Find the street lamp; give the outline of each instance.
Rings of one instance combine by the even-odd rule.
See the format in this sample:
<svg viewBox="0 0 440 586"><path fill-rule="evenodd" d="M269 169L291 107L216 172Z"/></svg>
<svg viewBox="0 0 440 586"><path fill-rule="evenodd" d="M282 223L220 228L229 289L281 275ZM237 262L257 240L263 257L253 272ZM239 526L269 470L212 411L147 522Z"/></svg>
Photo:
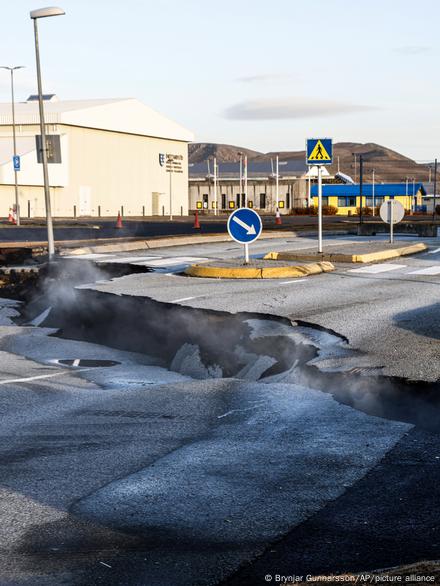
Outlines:
<svg viewBox="0 0 440 586"><path fill-rule="evenodd" d="M61 8L55 7L49 7L30 11L30 17L34 23L34 32L38 90L41 143L43 171L45 200L47 229L48 241L48 251L49 261L52 260L55 252L54 245L53 225L52 220L50 196L50 190L48 174L47 155L47 149L45 127L42 86L41 77L38 34L37 19L42 18L63 15L66 13Z"/></svg>
<svg viewBox="0 0 440 586"><path fill-rule="evenodd" d="M0 68L10 71L11 79L11 90L12 112L13 141L13 162L14 172L15 194L16 220L16 223L19 227L20 223L20 212L19 203L18 186L18 182L17 171L15 163L15 157L17 156L16 139L15 114L14 86L14 71L25 67L23 66L16 66L12 67L4 66L0 66Z"/></svg>

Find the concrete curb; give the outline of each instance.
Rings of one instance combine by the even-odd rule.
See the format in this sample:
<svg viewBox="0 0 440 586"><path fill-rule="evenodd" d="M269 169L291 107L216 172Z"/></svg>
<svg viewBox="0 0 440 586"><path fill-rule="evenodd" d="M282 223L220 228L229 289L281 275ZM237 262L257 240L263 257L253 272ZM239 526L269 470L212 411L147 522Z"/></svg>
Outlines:
<svg viewBox="0 0 440 586"><path fill-rule="evenodd" d="M269 279L296 278L333 271L334 267L332 263L328 262L318 262L305 265L274 267L267 267L261 268L249 266L229 267L219 267L203 265L192 265L185 270L185 274L192 277L209 278L238 279Z"/></svg>
<svg viewBox="0 0 440 586"><path fill-rule="evenodd" d="M412 245L362 254L322 253L314 252L316 253L286 252L270 252L264 256L264 260L297 260L308 261L315 260L348 263L366 263L382 261L422 252L428 249L427 245L423 243L418 243Z"/></svg>

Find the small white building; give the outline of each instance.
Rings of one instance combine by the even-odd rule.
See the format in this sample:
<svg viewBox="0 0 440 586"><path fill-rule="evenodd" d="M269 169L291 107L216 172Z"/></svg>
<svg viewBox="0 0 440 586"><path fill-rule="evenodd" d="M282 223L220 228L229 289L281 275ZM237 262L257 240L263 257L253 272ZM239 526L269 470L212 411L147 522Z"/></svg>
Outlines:
<svg viewBox="0 0 440 586"><path fill-rule="evenodd" d="M119 212L126 216L159 215L172 213L178 215L188 213L188 143L193 140L193 133L135 99L116 99L61 101L52 95L47 95L44 102L52 209L53 216L62 217L97 216L115 216ZM15 111L17 142L17 153L20 157L21 168L18 174L20 212L22 217L44 217L45 211L41 157L38 103L34 95L25 102L16 104ZM2 103L0 107L0 216L5 217L15 203L11 103Z"/></svg>

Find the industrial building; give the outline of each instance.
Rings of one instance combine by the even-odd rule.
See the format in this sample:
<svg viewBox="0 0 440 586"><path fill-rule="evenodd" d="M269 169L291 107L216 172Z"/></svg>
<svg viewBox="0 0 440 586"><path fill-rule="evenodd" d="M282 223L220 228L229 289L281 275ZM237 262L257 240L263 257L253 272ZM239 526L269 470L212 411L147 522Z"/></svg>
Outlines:
<svg viewBox="0 0 440 586"><path fill-rule="evenodd" d="M210 159L200 163L189 164L189 208L191 212L196 210L208 213L213 213L216 207L215 193L217 190L217 204L218 210L225 211L247 206L257 209L262 213L276 213L276 167L274 161L249 161L246 169L243 164L240 172L240 162L217 163L217 173L214 175L214 161ZM308 202L311 183L316 179L317 173L316 167L309 168L303 160L289 160L279 162L278 180L278 205L280 213L288 214L292 208L306 206ZM322 173L326 180L334 180L325 168Z"/></svg>
<svg viewBox="0 0 440 586"><path fill-rule="evenodd" d="M64 217L95 216L115 216L119 212L126 216L188 214L188 143L193 140L193 133L134 99L102 99L71 101L60 101L53 95L46 95L44 101L52 210L53 216ZM36 97L32 96L25 102L15 104L17 143L17 153L20 157L20 170L18 174L20 211L22 217L43 217L45 213L38 105ZM2 103L0 107L0 216L6 217L15 203L11 103Z"/></svg>
<svg viewBox="0 0 440 586"><path fill-rule="evenodd" d="M422 183L409 184L405 183L373 184L364 184L362 191L363 198L362 207L378 208L386 199L395 199L399 201L408 212L422 206L423 202L423 196L427 195ZM342 215L347 215L356 214L357 210L360 206L360 184L324 184L322 190L322 200L323 206L332 206L337 208L337 214ZM317 185L312 185L311 191L313 206L318 207L318 189Z"/></svg>

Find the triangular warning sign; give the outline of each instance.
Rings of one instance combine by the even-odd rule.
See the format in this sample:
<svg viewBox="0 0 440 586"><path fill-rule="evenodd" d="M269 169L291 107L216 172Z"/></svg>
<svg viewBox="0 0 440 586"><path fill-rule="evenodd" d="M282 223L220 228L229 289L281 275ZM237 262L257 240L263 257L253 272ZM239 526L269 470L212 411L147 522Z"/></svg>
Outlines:
<svg viewBox="0 0 440 586"><path fill-rule="evenodd" d="M327 161L331 160L331 158L327 151L324 147L321 141L322 140L318 140L315 145L311 153L308 158L308 161L317 161L315 162L323 161Z"/></svg>

